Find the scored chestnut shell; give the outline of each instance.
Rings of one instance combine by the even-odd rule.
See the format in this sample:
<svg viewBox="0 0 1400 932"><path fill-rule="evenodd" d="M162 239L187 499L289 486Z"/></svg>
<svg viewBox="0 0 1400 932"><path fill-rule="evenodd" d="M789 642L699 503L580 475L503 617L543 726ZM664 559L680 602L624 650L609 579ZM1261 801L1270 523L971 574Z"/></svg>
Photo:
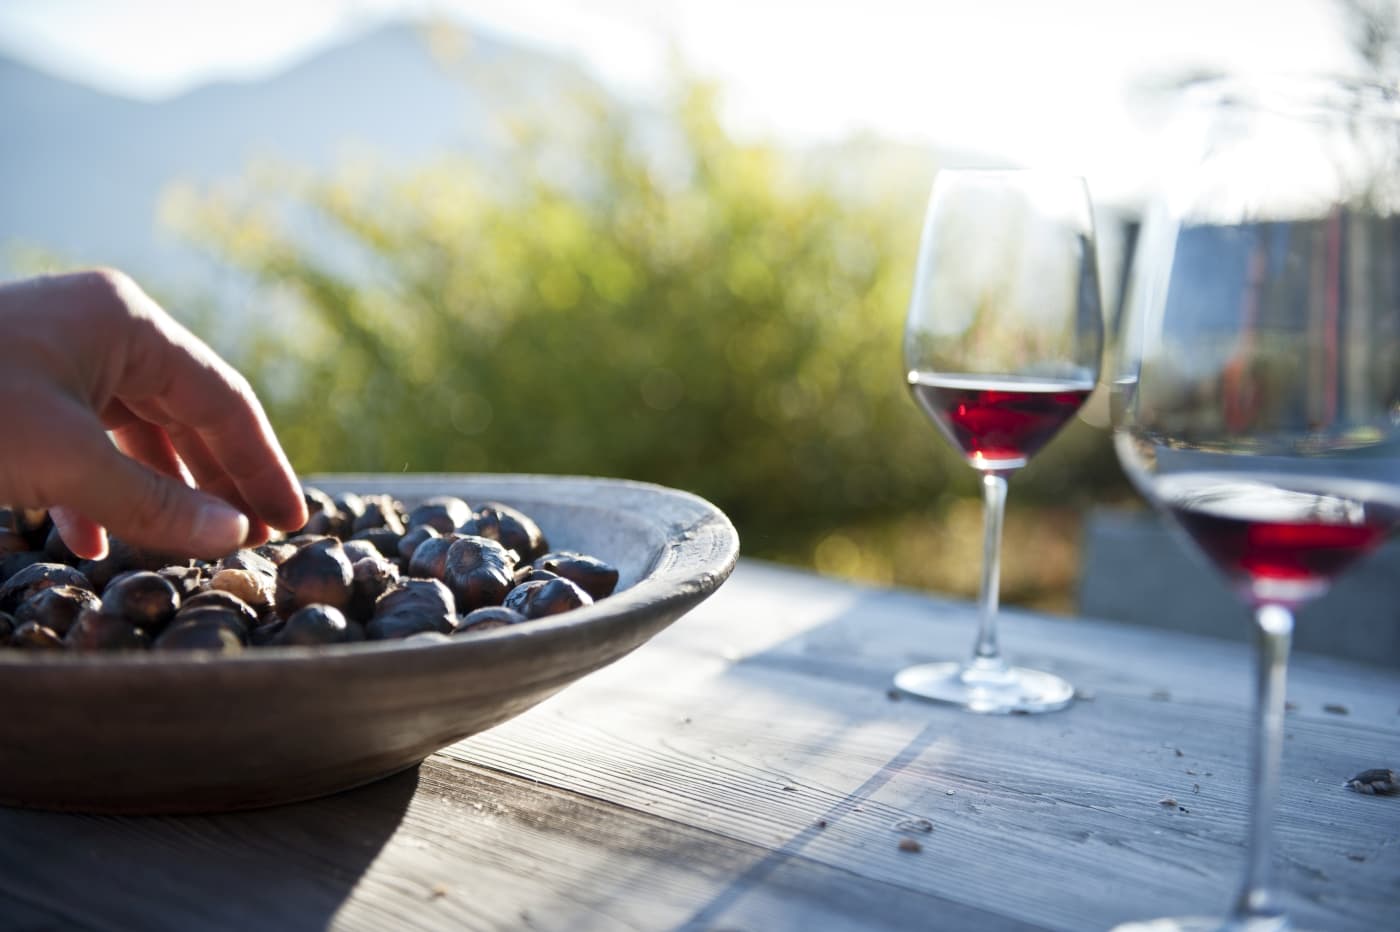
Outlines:
<svg viewBox="0 0 1400 932"><path fill-rule="evenodd" d="M448 549L444 563L443 581L452 592L459 607L465 611L489 605L499 605L513 585L514 558L500 542L486 538L465 535Z"/></svg>
<svg viewBox="0 0 1400 932"><path fill-rule="evenodd" d="M99 610L84 610L69 629L64 638L65 643L71 651L99 651L125 649L148 649L151 645L151 638L144 630L131 624L125 618Z"/></svg>
<svg viewBox="0 0 1400 932"><path fill-rule="evenodd" d="M154 635L159 633L169 623L181 606L181 598L172 582L158 572L144 571L131 571L115 577L103 592L102 607L104 612L124 618L134 626Z"/></svg>
<svg viewBox="0 0 1400 932"><path fill-rule="evenodd" d="M94 591L93 587L87 577L74 568L61 564L46 562L38 562L27 566L17 572L0 585L0 611L13 613L21 602L25 601L38 591L58 585L66 585Z"/></svg>
<svg viewBox="0 0 1400 932"><path fill-rule="evenodd" d="M340 542L334 539L325 539L308 544L286 560L277 570L275 604L277 614L284 619L301 607L317 603L330 605L342 610L348 607L352 594L353 568Z"/></svg>
<svg viewBox="0 0 1400 932"><path fill-rule="evenodd" d="M73 586L61 585L40 590L19 605L14 613L15 623L20 626L33 622L48 628L61 637L67 633L81 612L100 608L101 602L93 592Z"/></svg>

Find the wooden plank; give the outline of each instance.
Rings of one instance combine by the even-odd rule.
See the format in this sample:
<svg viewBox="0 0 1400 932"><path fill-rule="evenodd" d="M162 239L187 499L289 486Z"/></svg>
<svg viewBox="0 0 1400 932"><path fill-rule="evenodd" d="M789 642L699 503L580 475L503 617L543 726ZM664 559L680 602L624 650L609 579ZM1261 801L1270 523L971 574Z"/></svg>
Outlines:
<svg viewBox="0 0 1400 932"><path fill-rule="evenodd" d="M204 929L488 930L519 928L588 930L733 928L846 932L923 927L934 917L946 927L1030 932L1035 927L806 859L800 839L776 849L746 844L508 776L454 763L429 761L420 771L315 803L212 818L99 819L0 810L0 927L66 928L199 930Z"/></svg>
<svg viewBox="0 0 1400 932"><path fill-rule="evenodd" d="M1134 916L1183 908L1216 913L1226 906L1241 868L1248 696L1247 658L1236 644L1099 625L1089 648L1075 641L1059 652L1087 656L1083 671L1104 671L1100 697L1054 717L985 718L886 697L884 666L894 632L867 633L912 608L928 614L928 601L906 597L841 603L827 582L799 578L798 593L768 584L769 569L744 567L736 584L646 649L585 681L521 719L449 749L448 754L754 843L779 847L823 819L829 826L807 850L812 858L965 903L998 903L997 911L1060 928L1104 927ZM1291 718L1279 828L1282 879L1306 899L1298 914L1330 929L1367 928L1400 910L1400 895L1384 876L1395 871L1400 804L1343 790L1342 780L1395 754L1396 730L1369 726L1364 715L1342 717L1302 711ZM1341 697L1374 718L1395 719L1367 690L1394 690L1390 677L1347 665L1317 670L1305 659L1295 680L1305 693ZM928 818L935 827L918 859L899 853L892 825L909 818ZM1141 659L1112 650L1124 642L1145 641L1148 674L1167 676L1189 700L1155 701ZM761 626L754 620L764 601L783 603ZM1084 877L1105 891L1085 896ZM1189 811L1158 805L1171 796ZM1338 669L1356 674L1353 681L1333 677Z"/></svg>
<svg viewBox="0 0 1400 932"><path fill-rule="evenodd" d="M1012 615L1004 626L1007 649L1069 673L1097 697L1051 717L985 718L886 696L889 675L902 663L965 650L972 633L969 606L911 594L867 589L746 561L714 598L640 650L508 724L459 744L416 771L358 791L293 807L207 818L117 819L0 810L0 929L385 929L1083 929L1183 909L1217 914L1228 904L1241 866L1249 655L1240 645L1100 623ZM1359 769L1396 764L1400 683L1385 671L1301 656L1295 666L1277 859L1283 883L1301 895L1297 916L1315 928L1373 931L1400 914L1400 800L1344 792L1339 782ZM933 831L909 835L904 819L928 819ZM917 854L898 849L906 835L922 845ZM1345 716L1323 711L1329 701L1347 705ZM1158 805L1168 795L1188 811Z"/></svg>

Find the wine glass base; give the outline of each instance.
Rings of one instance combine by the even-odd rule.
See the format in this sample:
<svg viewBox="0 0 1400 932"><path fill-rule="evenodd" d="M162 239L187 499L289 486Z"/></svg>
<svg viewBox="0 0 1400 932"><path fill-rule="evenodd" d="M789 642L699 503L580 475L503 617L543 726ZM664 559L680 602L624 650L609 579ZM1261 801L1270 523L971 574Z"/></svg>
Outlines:
<svg viewBox="0 0 1400 932"><path fill-rule="evenodd" d="M969 711L984 714L1038 713L1056 711L1066 707L1072 702L1074 689L1068 682L1052 674L1020 667L982 667L975 663L942 662L914 666L898 671L893 682L901 692L920 699L958 706Z"/></svg>

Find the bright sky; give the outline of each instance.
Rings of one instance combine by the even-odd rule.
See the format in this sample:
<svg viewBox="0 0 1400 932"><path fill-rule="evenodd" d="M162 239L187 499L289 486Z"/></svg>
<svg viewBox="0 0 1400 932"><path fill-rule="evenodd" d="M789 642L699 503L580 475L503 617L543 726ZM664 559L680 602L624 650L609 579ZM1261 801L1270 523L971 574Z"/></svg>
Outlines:
<svg viewBox="0 0 1400 932"><path fill-rule="evenodd" d="M160 97L215 77L253 77L277 70L316 47L366 28L389 15L451 13L515 38L570 51L622 86L637 92L655 84L673 46L690 66L725 83L733 127L803 139L830 138L867 128L891 137L988 151L1025 162L1080 171L1101 190L1130 189L1153 157L1153 115L1130 95L1135 82L1155 73L1201 67L1235 70L1337 69L1348 59L1336 0L751 0L125 0L5 0L0 5L0 48L70 77L133 96Z"/></svg>

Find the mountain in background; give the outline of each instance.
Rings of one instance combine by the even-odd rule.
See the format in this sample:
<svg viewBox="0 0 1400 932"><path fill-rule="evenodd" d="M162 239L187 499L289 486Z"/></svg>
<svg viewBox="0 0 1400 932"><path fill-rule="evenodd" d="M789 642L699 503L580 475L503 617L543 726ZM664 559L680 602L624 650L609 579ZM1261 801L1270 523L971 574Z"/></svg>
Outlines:
<svg viewBox="0 0 1400 932"><path fill-rule="evenodd" d="M193 251L158 224L161 193L176 180L203 185L238 177L253 159L265 158L313 170L331 168L349 153L368 154L395 168L450 152L488 159L500 149L495 135L504 119L579 86L597 87L590 75L572 60L455 27L402 23L385 26L261 81L210 84L164 101L146 102L111 95L49 75L10 58L0 60L0 244L35 246L77 263L116 265L153 281L179 281L191 267ZM13 255L0 254L0 270L14 274Z"/></svg>

